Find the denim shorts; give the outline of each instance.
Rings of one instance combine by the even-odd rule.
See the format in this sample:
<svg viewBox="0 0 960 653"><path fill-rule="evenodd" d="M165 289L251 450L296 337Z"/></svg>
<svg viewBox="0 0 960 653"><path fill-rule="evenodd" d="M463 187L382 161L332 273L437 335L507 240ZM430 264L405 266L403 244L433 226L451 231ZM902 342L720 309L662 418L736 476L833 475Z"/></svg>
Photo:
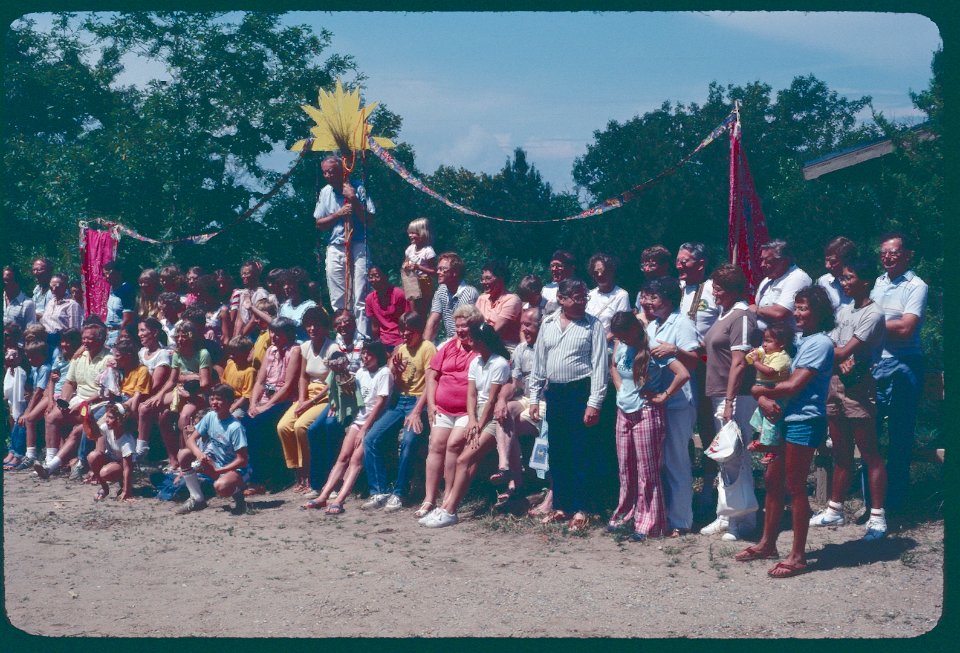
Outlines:
<svg viewBox="0 0 960 653"><path fill-rule="evenodd" d="M785 433L784 438L786 442L791 444L816 448L822 445L826 438L827 430L827 423L825 418L813 418L801 421L797 421L785 422Z"/></svg>

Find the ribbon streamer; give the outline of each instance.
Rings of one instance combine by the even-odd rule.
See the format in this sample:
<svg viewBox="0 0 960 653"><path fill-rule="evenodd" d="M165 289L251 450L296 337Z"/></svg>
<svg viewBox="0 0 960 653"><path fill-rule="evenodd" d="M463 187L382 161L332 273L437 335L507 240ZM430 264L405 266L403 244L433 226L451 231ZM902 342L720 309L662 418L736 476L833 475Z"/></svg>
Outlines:
<svg viewBox="0 0 960 653"><path fill-rule="evenodd" d="M621 207L636 198L639 193L677 171L701 150L711 143L736 123L737 118L735 110L703 139L697 147L672 167L616 196L605 200L577 214L564 217L539 220L531 220L499 217L484 214L454 202L431 188L407 169L371 137L367 141L369 149L393 171L415 188L455 210L467 215L508 223L551 223L577 220L602 214Z"/></svg>
<svg viewBox="0 0 960 653"><path fill-rule="evenodd" d="M96 217L93 221L119 234L128 236L136 240L153 244L169 244L182 243L203 244L235 225L248 218L270 200L288 181L293 171L302 161L311 148L312 139L308 139L300 153L286 173L282 175L268 192L253 206L249 208L230 223L216 231L208 233L178 238L159 240L147 237L119 223Z"/></svg>

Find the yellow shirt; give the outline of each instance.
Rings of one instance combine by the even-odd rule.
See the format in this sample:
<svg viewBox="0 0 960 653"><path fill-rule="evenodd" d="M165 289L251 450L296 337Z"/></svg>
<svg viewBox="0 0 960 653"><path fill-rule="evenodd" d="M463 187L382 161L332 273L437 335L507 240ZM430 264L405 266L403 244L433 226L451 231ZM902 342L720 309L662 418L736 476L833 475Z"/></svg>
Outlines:
<svg viewBox="0 0 960 653"><path fill-rule="evenodd" d="M92 360L88 351L84 351L80 358L71 361L65 377L65 382L72 382L76 389L76 396L81 400L89 400L98 397L100 393L100 387L97 380L107 364L114 359L105 347Z"/></svg>
<svg viewBox="0 0 960 653"><path fill-rule="evenodd" d="M271 343L269 330L265 329L258 337L254 344L252 351L252 356L253 368L257 370L259 369L265 356L267 350L270 346Z"/></svg>
<svg viewBox="0 0 960 653"><path fill-rule="evenodd" d="M256 371L252 365L242 370L238 369L235 362L231 359L227 363L224 369L222 381L234 389L238 398L242 397L249 399L252 397L252 389L254 384Z"/></svg>
<svg viewBox="0 0 960 653"><path fill-rule="evenodd" d="M402 360L407 363L406 367L397 383L398 390L401 394L419 396L425 391L425 374L432 358L436 354L437 348L432 342L424 340L419 346L415 354L411 355L406 344L401 345L396 349Z"/></svg>
<svg viewBox="0 0 960 653"><path fill-rule="evenodd" d="M121 394L131 397L138 392L144 395L148 395L152 387L152 378L146 366L140 365L133 370L126 374L120 386L120 390Z"/></svg>

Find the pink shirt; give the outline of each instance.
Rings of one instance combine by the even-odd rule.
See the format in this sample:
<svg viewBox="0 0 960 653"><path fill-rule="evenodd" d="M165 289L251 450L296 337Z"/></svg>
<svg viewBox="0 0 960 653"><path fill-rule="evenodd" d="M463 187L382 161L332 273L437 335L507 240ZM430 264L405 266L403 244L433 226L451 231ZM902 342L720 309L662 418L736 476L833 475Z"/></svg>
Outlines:
<svg viewBox="0 0 960 653"><path fill-rule="evenodd" d="M271 345L267 350L262 365L265 370L264 384L266 388L271 388L278 392L284 386L287 367L293 354L295 346L291 346L281 356L280 351L275 345ZM260 403L262 404L269 400L271 393L265 392L261 396Z"/></svg>
<svg viewBox="0 0 960 653"><path fill-rule="evenodd" d="M484 318L485 322L495 327L500 323L505 321L505 325L499 332L502 341L507 344L517 344L520 339L520 317L522 310L522 300L516 294L503 293L495 301L491 301L488 293L483 293L478 298L475 305Z"/></svg>
<svg viewBox="0 0 960 653"><path fill-rule="evenodd" d="M438 372L437 384L435 396L435 404L438 410L452 416L461 416L467 414L467 401L468 373L470 362L478 355L476 351L468 351L462 348L458 339L454 338L441 346L430 362L430 368Z"/></svg>
<svg viewBox="0 0 960 653"><path fill-rule="evenodd" d="M380 340L389 347L393 347L404 342L399 331L398 323L401 316L411 308L402 289L397 287L391 287L386 307L381 304L376 291L369 293L365 299L365 312L367 316L376 320L380 328Z"/></svg>

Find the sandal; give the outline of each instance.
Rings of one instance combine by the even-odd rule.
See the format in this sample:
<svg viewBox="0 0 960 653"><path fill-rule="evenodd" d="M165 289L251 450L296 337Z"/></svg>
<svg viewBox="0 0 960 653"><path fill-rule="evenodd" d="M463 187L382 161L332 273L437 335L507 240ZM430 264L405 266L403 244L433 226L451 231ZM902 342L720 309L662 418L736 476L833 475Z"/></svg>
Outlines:
<svg viewBox="0 0 960 653"><path fill-rule="evenodd" d="M301 505L300 508L304 510L317 509L325 508L327 504L326 500L313 499Z"/></svg>
<svg viewBox="0 0 960 653"><path fill-rule="evenodd" d="M109 489L101 487L97 492L94 499L96 503L105 499L109 496Z"/></svg>
<svg viewBox="0 0 960 653"><path fill-rule="evenodd" d="M489 479L490 482L495 485L499 485L508 482L509 478L509 470L501 468L495 473L490 476Z"/></svg>
<svg viewBox="0 0 960 653"><path fill-rule="evenodd" d="M747 562L755 560L768 559L775 559L779 558L779 555L775 548L772 553L767 553L761 550L751 546L735 554L734 559L741 562Z"/></svg>
<svg viewBox="0 0 960 653"><path fill-rule="evenodd" d="M568 516L564 512L559 510L554 510L556 511L551 511L544 517L540 520L540 523L546 525L548 524L562 522L568 520Z"/></svg>
<svg viewBox="0 0 960 653"><path fill-rule="evenodd" d="M264 494L266 493L266 488L261 485L252 485L243 490L243 496L247 497L252 496Z"/></svg>
<svg viewBox="0 0 960 653"><path fill-rule="evenodd" d="M339 515L345 512L345 509L342 504L336 503L332 503L325 509L325 514L330 515Z"/></svg>
<svg viewBox="0 0 960 653"><path fill-rule="evenodd" d="M436 507L434 503L424 501L421 505L419 509L414 512L414 517L418 518L422 518L432 512Z"/></svg>
<svg viewBox="0 0 960 653"><path fill-rule="evenodd" d="M673 538L679 538L686 535L690 534L690 529L684 528L676 528L672 529L668 536L668 537Z"/></svg>
<svg viewBox="0 0 960 653"><path fill-rule="evenodd" d="M15 457L9 461L3 464L3 470L8 471L12 471L21 463L22 459L18 457Z"/></svg>
<svg viewBox="0 0 960 653"><path fill-rule="evenodd" d="M584 513L578 512L570 520L568 524L568 530L571 532L580 532L588 529L589 525L589 518Z"/></svg>
<svg viewBox="0 0 960 653"><path fill-rule="evenodd" d="M784 562L780 562L768 571L768 576L775 578L787 578L805 573L807 569L806 564L796 564Z"/></svg>

